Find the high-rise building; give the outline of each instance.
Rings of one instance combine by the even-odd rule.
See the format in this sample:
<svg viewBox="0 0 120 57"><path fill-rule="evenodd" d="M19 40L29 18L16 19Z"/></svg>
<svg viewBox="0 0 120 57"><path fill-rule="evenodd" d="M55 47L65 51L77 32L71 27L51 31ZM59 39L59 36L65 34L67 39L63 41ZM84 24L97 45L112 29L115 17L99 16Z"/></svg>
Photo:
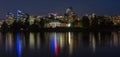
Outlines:
<svg viewBox="0 0 120 57"><path fill-rule="evenodd" d="M73 10L72 7L70 7L66 9L66 14L69 15L73 14Z"/></svg>

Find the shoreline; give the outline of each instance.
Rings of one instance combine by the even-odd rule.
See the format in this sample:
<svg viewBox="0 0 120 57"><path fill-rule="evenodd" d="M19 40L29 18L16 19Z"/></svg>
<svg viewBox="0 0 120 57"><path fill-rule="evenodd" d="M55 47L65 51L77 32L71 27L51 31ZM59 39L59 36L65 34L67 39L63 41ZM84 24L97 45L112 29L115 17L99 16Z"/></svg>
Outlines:
<svg viewBox="0 0 120 57"><path fill-rule="evenodd" d="M88 32L86 31L91 32L96 32L99 31L97 32L101 31L100 32L104 31L102 32L107 31L120 31L120 28L37 28L37 29L23 30L0 30L0 32Z"/></svg>

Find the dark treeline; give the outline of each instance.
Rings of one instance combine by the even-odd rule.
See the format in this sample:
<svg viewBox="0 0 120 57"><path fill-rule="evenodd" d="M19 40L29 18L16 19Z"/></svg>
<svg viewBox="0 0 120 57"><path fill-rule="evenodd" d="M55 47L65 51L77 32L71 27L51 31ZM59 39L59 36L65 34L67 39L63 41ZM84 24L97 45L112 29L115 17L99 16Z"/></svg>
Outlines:
<svg viewBox="0 0 120 57"><path fill-rule="evenodd" d="M83 16L81 21L84 28L89 28L102 29L112 29L119 28L120 25L118 24L116 25L112 22L114 21L110 19L105 17L106 16L96 16L93 18L88 18L87 16Z"/></svg>
<svg viewBox="0 0 120 57"><path fill-rule="evenodd" d="M108 18L107 18L104 16L96 16L89 18L88 16L84 16L80 19L77 15L73 15L72 18L73 19L69 19L72 17L68 18L68 21L65 20L67 19L62 20L58 19L55 19L55 16L47 17L48 16L44 17L38 19L41 21L34 20L34 23L32 24L30 24L30 20L29 22L30 18L29 14L26 14L26 17L24 18L25 20L25 22L24 22L20 20L15 19L13 23L9 25L4 21L2 25L1 26L1 30L5 31L9 30L14 31L24 30L27 31L37 31L41 29L42 28L46 28L44 27L46 23L53 22L51 21L57 20L61 23L71 23L72 26L70 27L76 28L76 25L79 24L81 24L77 27L82 28L87 28L102 29L112 29L119 28L119 24L115 25L114 24L112 20ZM70 17L65 15L65 17L64 18Z"/></svg>

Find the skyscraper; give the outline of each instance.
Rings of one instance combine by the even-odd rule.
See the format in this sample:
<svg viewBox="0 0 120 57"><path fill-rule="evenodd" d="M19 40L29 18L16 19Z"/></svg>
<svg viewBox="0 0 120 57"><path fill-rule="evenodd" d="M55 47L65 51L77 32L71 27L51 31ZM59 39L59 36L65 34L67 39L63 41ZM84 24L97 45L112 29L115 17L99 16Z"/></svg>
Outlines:
<svg viewBox="0 0 120 57"><path fill-rule="evenodd" d="M72 7L68 7L66 10L66 13L69 17L69 15L73 14L73 10Z"/></svg>

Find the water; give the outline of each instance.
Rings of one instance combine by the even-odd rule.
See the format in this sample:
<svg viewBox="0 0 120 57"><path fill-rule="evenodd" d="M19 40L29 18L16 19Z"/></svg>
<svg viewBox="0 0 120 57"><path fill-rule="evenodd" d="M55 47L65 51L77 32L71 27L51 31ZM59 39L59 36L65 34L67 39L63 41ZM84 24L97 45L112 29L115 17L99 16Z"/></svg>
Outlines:
<svg viewBox="0 0 120 57"><path fill-rule="evenodd" d="M118 31L114 31L112 32L40 32L35 33L33 32L21 32L17 33L9 32L4 33L0 32L0 57L120 57L120 32Z"/></svg>

